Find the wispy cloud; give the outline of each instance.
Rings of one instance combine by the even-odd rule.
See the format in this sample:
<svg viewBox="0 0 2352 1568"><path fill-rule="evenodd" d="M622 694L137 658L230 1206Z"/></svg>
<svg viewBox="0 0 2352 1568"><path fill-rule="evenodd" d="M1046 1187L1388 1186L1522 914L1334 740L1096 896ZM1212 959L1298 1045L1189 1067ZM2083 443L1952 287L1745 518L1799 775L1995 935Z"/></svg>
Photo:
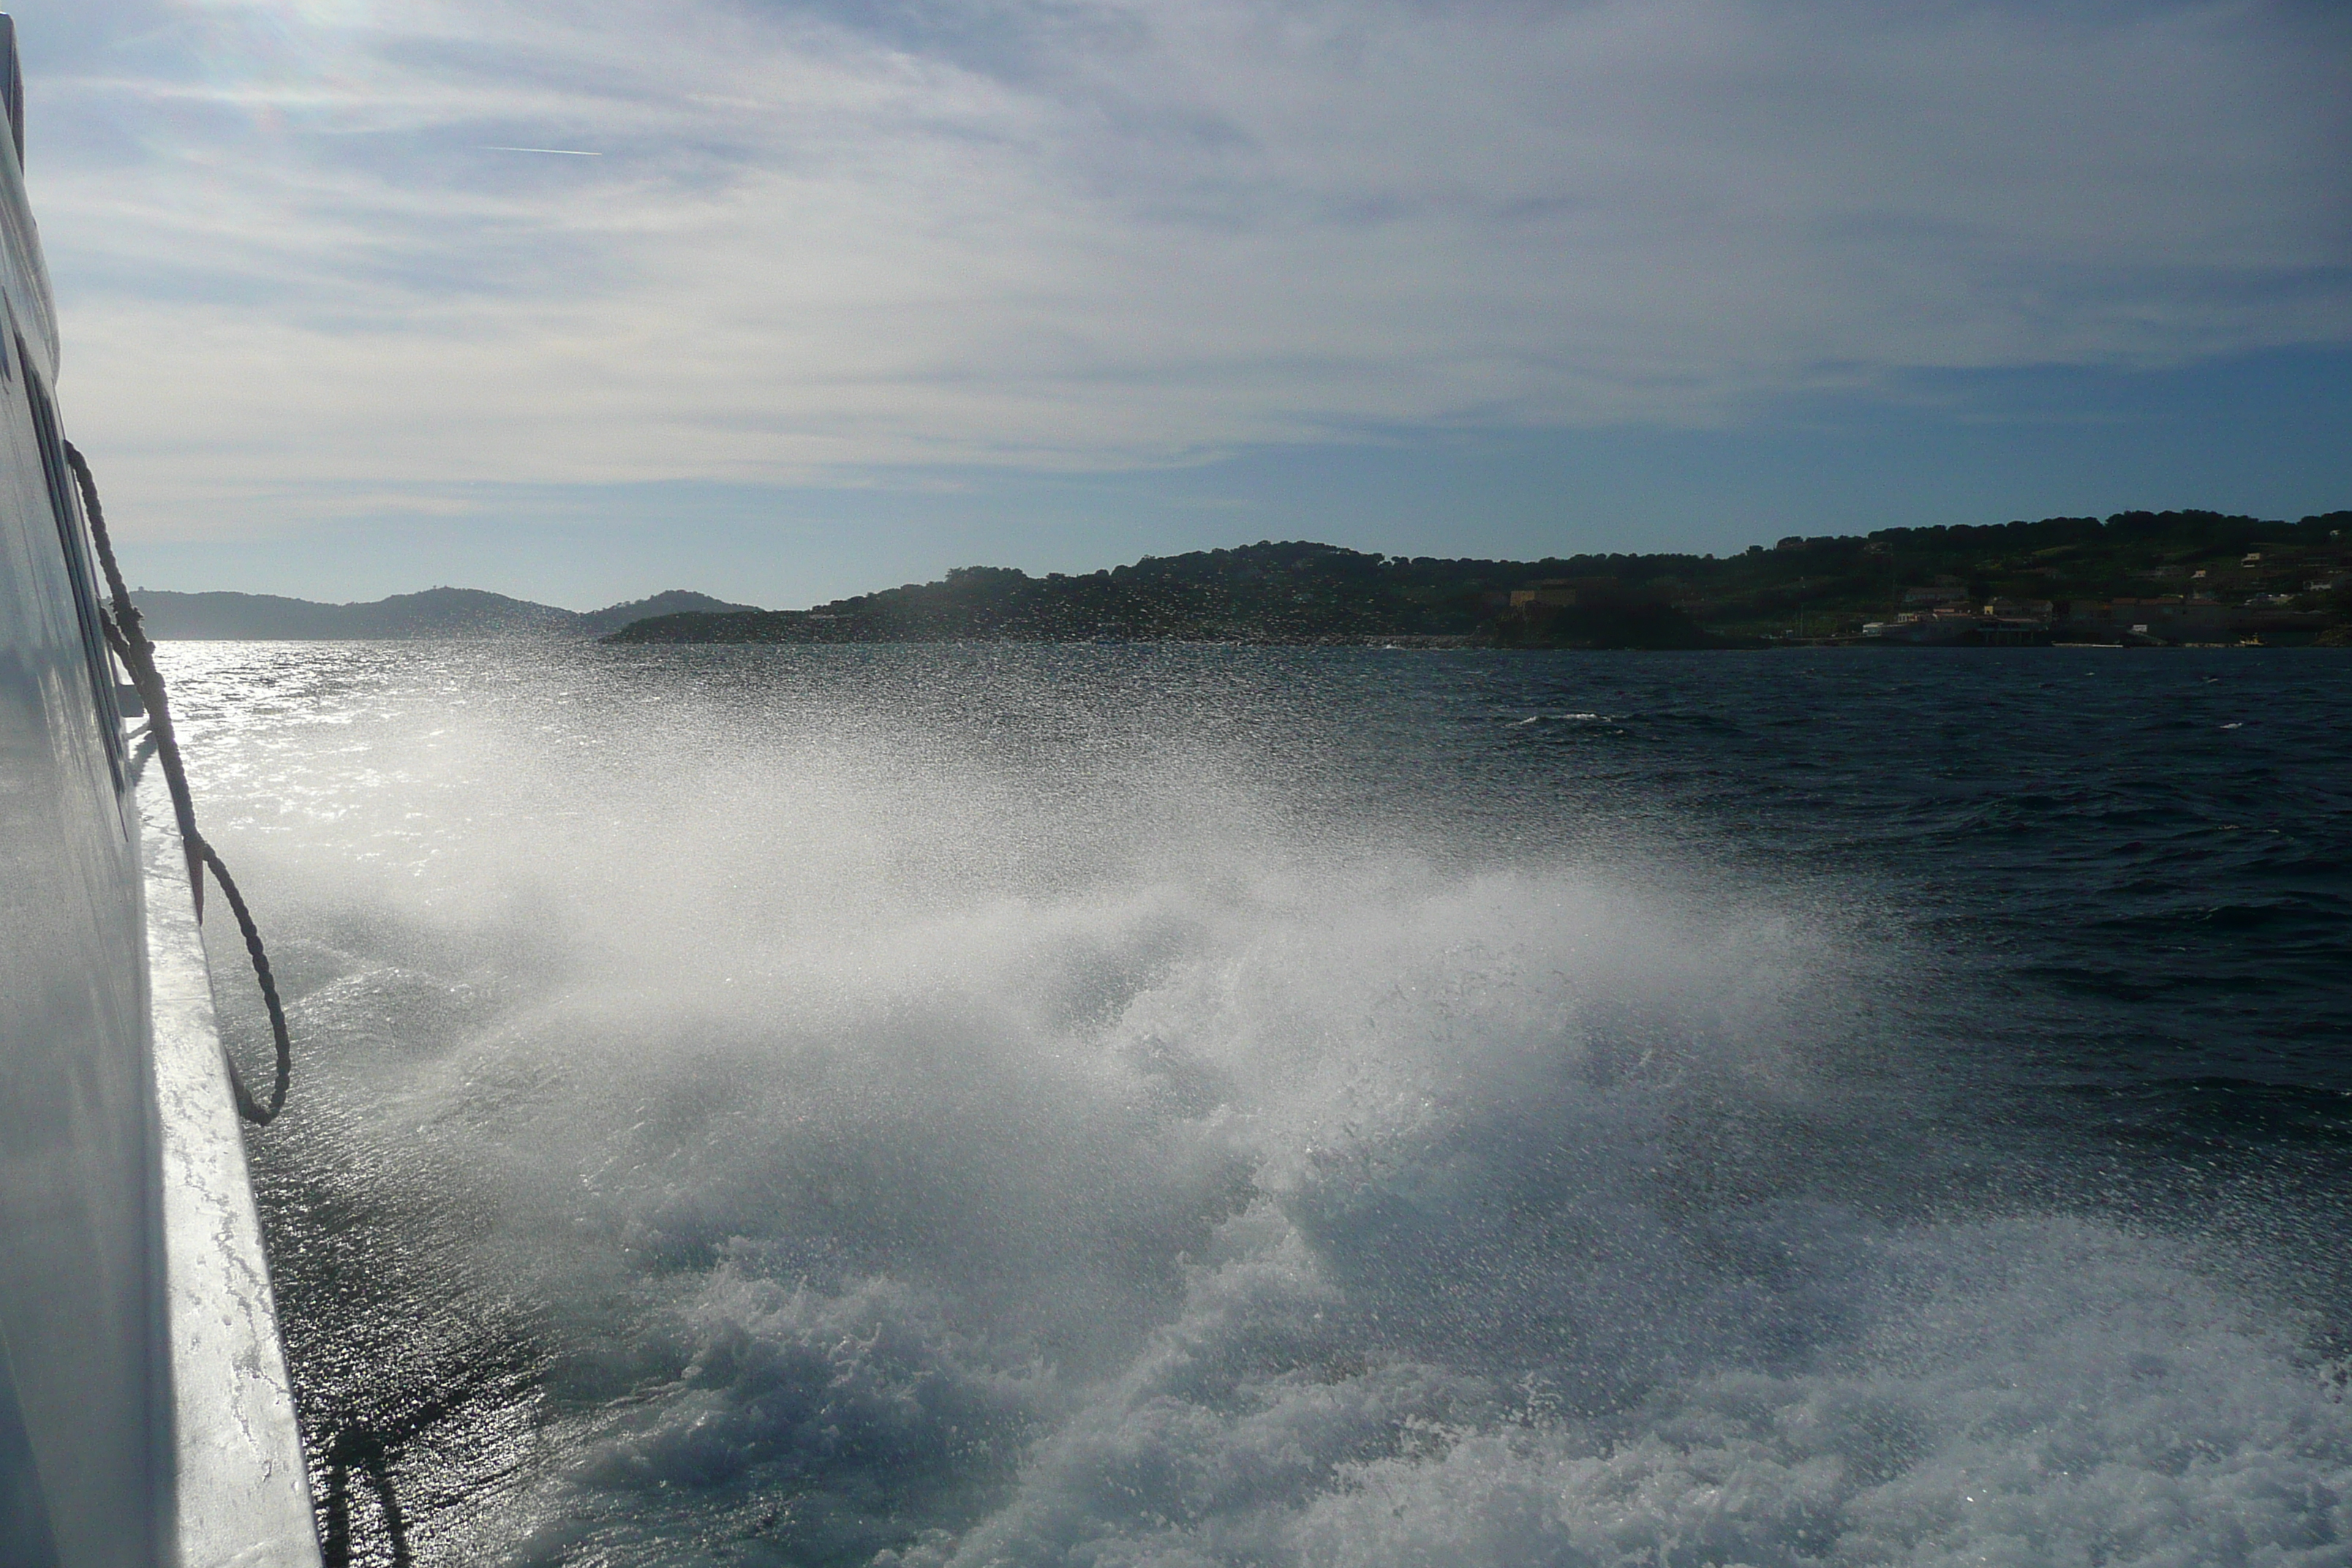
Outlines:
<svg viewBox="0 0 2352 1568"><path fill-rule="evenodd" d="M1622 1L1596 4L999 0L906 9L739 3L375 5L355 0L194 0L75 13L87 37L59 75L36 75L35 193L65 303L74 417L113 450L148 512L197 532L293 504L313 485L859 479L909 466L989 463L1067 468L1162 463L1259 443L1376 438L1434 426L1728 422L1791 390L1873 386L1906 371L2043 363L2159 364L2258 347L2352 339L2342 23L2288 5Z"/></svg>

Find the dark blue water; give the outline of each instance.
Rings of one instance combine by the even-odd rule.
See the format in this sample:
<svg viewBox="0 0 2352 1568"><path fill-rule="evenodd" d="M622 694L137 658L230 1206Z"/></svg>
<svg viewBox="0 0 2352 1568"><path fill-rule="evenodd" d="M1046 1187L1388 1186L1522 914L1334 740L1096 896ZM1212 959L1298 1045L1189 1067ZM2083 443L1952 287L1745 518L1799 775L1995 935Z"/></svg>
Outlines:
<svg viewBox="0 0 2352 1568"><path fill-rule="evenodd" d="M2352 1563L2352 1415L2342 1404L2352 1154L2352 658L2318 651L1927 650L1727 655L1523 655L1202 648L524 649L380 645L184 645L172 650L209 818L275 928L307 1053L294 1113L255 1143L289 1337L338 1555L355 1562L1030 1563Z"/></svg>
<svg viewBox="0 0 2352 1568"><path fill-rule="evenodd" d="M2048 1084L2099 1086L2188 1078L2329 1090L2352 1088L2347 926L2352 897L2352 671L2331 657L2270 658L2193 653L2161 660L2119 660L2100 650L2020 650L1895 658L1834 654L1701 662L1685 658L1603 669L1526 667L1485 671L1474 689L1498 717L1521 707L1546 717L1472 766L1492 779L1517 770L1656 796L1738 838L1741 858L1880 878L1900 889L1905 925L1966 955L1979 987L2038 1016L2050 1038L2015 1035L2001 1056ZM1600 709L1598 721L1561 721L1545 710Z"/></svg>

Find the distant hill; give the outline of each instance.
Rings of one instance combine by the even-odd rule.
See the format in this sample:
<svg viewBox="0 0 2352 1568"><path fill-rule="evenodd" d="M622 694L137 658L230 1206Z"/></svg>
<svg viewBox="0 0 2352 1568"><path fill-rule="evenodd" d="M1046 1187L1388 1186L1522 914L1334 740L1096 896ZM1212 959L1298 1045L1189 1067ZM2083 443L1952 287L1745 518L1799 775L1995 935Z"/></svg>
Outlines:
<svg viewBox="0 0 2352 1568"><path fill-rule="evenodd" d="M442 587L365 603L333 605L280 596L225 592L190 594L142 590L133 594L149 635L156 638L237 640L461 638L514 637L600 637L644 617L685 613L741 613L754 608L678 589L584 614L481 591Z"/></svg>
<svg viewBox="0 0 2352 1568"><path fill-rule="evenodd" d="M646 598L582 614L575 617L578 630L598 637L642 619L677 614L762 613L753 606L723 601L698 592L670 590Z"/></svg>
<svg viewBox="0 0 2352 1568"><path fill-rule="evenodd" d="M803 610L667 615L636 622L604 639L611 642L1207 641L1307 645L1403 638L1444 643L1509 639L1545 646L1679 648L1713 647L1724 643L1657 594L1588 574L1547 597L1539 620L1508 619L1513 589L1564 576L1568 563L1391 559L1321 543L1271 542L1154 559L1089 574L1034 578L1015 569L972 567L951 570L943 581L877 592Z"/></svg>
<svg viewBox="0 0 2352 1568"><path fill-rule="evenodd" d="M1785 539L1727 555L1609 553L1527 562L1381 555L1316 542L1269 542L1142 560L1091 574L1030 575L1015 568L960 567L940 581L878 591L798 611L770 611L677 590L583 614L473 590L441 588L364 604L326 605L266 595L137 593L153 637L220 639L596 637L616 643L734 643L1211 641L1290 645L1397 641L1516 647L1697 648L1856 634L1868 621L1934 605L2014 604L2028 616L2065 619L2103 600L2116 623L2164 618L2163 600L2193 605L2221 631L2341 643L2352 637L2352 512L2336 511L2291 521L2183 510Z"/></svg>
<svg viewBox="0 0 2352 1568"><path fill-rule="evenodd" d="M2184 510L1927 529L1885 529L1864 536L1791 537L1728 555L1601 554L1527 562L1389 556L1312 542L1272 542L1155 558L1090 574L1034 577L1013 568L962 567L936 582L880 591L798 611L672 612L633 622L606 639L625 643L1170 640L1293 644L1409 640L1522 647L1673 648L1759 645L1764 638L1853 635L1868 621L1923 605L2014 601L2055 615L2054 606L2141 595L2196 597L2255 630L2324 638L2352 631L2352 511L2280 521Z"/></svg>

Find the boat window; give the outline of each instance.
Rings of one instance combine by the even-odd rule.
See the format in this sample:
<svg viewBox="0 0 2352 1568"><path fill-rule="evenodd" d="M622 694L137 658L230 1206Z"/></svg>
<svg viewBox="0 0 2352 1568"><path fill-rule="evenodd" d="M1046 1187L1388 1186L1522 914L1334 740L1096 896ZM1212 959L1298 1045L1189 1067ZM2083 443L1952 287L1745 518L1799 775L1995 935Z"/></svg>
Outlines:
<svg viewBox="0 0 2352 1568"><path fill-rule="evenodd" d="M110 654L100 628L94 571L81 513L63 456L56 411L19 335L14 345L33 418L46 480L74 602L100 733L118 797L125 786L125 759Z"/></svg>

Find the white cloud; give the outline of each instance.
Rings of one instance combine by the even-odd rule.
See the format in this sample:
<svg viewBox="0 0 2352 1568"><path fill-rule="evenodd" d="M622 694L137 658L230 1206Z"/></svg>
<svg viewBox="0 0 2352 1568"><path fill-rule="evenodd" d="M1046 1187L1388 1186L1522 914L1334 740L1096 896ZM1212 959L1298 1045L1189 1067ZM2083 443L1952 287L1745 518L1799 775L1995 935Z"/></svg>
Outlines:
<svg viewBox="0 0 2352 1568"><path fill-rule="evenodd" d="M1869 384L1906 369L2147 363L2351 336L2343 99L2318 23L2278 5L1768 5L1662 0L1590 5L1121 3L940 6L894 28L801 8L704 4L210 2L172 5L36 91L35 193L64 299L71 415L147 513L193 534L309 506L311 489L449 481L804 480L921 463L1132 466L1234 447L1456 424L1711 423L1794 388ZM596 149L597 160L484 151L489 144ZM45 180L42 114L68 138Z"/></svg>

